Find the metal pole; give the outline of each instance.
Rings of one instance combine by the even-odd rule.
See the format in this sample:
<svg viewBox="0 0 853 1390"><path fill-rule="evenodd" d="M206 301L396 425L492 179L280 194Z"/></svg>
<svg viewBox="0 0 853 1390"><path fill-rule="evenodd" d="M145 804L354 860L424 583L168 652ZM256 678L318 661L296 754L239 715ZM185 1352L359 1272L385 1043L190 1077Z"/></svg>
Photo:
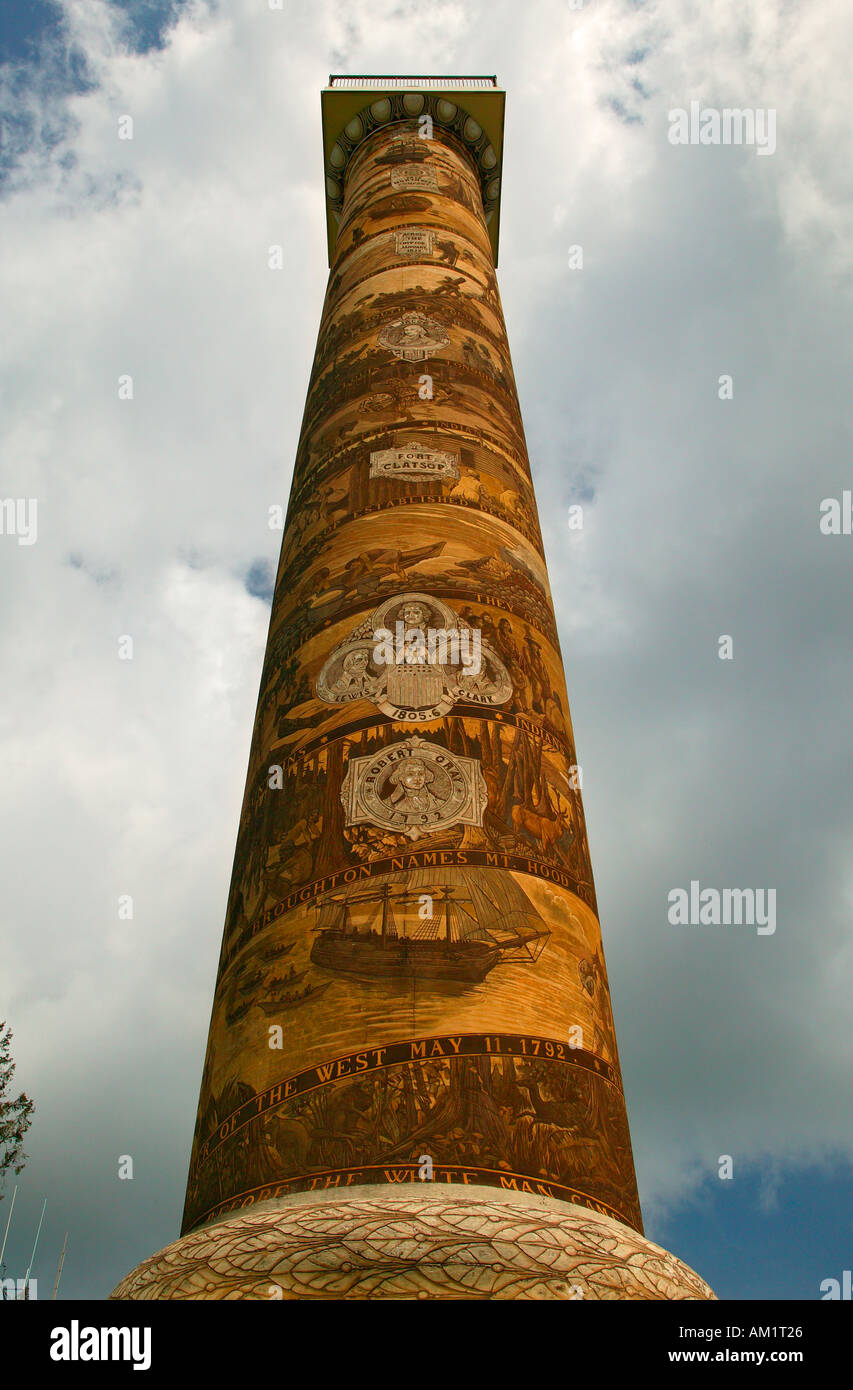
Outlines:
<svg viewBox="0 0 853 1390"><path fill-rule="evenodd" d="M3 1256L5 1249L7 1239L13 1210L18 1188L16 1184L14 1190L4 1235L2 1247L0 1247L0 1271L3 1266Z"/></svg>
<svg viewBox="0 0 853 1390"><path fill-rule="evenodd" d="M36 1234L32 1255L26 1273L24 1283L24 1294L25 1300L27 1290L30 1272L34 1260L41 1229L46 1206L46 1199L44 1199L42 1212Z"/></svg>
<svg viewBox="0 0 853 1390"><path fill-rule="evenodd" d="M68 1232L66 1231L59 1261L58 1270L51 1300L55 1302L64 1260L67 1242Z"/></svg>

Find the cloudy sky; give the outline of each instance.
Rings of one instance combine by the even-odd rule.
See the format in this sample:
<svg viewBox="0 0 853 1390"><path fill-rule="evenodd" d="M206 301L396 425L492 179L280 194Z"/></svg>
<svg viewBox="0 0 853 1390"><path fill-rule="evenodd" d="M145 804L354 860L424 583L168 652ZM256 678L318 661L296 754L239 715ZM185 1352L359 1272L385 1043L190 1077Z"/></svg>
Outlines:
<svg viewBox="0 0 853 1390"><path fill-rule="evenodd" d="M16 1082L37 1101L6 1259L8 1274L23 1275L43 1198L48 1207L34 1272L49 1297L64 1232L70 1235L61 1293L99 1299L139 1260L177 1235L280 533L267 528L268 507L286 498L326 279L319 92L330 72L496 73L508 93L499 276L544 530L584 783L584 794L646 1230L701 1271L723 1298L813 1298L853 1257L851 689L853 536L821 534L821 502L850 488L851 173L848 120L853 26L832 0L532 0L349 0L108 3L104 0L5 1L0 91L2 196L1 497L38 499L36 544L0 534L2 924L0 1010L15 1032ZM694 879L703 886L776 889L776 931L669 924L668 893ZM668 112L691 104L776 111L776 148L670 144ZM118 1181L119 1154L134 1156L134 1181ZM569 505L581 501L585 527L568 530ZM284 246L284 269L268 269L268 246ZM118 660L120 636L133 636L134 660ZM118 918L121 894L133 895L133 921ZM121 375L133 376L134 400L119 400ZM733 637L733 660L718 659L720 635ZM718 1178L720 1155L732 1155L734 1178ZM719 399L720 376L733 377L733 399ZM572 245L583 246L583 270L569 268ZM130 114L135 138L117 138Z"/></svg>

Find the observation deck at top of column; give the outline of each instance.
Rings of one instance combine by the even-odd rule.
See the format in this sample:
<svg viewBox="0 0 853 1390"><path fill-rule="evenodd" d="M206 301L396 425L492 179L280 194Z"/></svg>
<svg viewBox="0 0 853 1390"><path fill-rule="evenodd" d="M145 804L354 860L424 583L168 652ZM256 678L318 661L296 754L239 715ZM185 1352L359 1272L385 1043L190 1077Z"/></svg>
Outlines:
<svg viewBox="0 0 853 1390"><path fill-rule="evenodd" d="M374 130L397 123L417 121L420 115L431 115L434 125L452 133L471 156L479 172L486 222L496 266L498 257L501 167L502 163L505 91L497 86L496 76L397 76L332 74L321 94L322 126L329 264L332 262L342 207L346 169L352 155Z"/></svg>

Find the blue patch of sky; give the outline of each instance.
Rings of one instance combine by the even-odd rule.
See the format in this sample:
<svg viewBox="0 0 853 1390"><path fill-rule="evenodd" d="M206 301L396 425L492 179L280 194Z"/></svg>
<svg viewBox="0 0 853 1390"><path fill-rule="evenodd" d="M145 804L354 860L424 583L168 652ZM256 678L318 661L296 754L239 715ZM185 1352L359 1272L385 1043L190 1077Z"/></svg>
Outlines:
<svg viewBox="0 0 853 1390"><path fill-rule="evenodd" d="M135 52L148 52L151 48L163 48L167 31L189 0L108 0L113 7L124 11L128 22L127 41Z"/></svg>
<svg viewBox="0 0 853 1390"><path fill-rule="evenodd" d="M595 486L592 480L584 475L580 475L571 483L569 494L570 500L573 502L577 501L585 503L590 503L594 501L596 496Z"/></svg>
<svg viewBox="0 0 853 1390"><path fill-rule="evenodd" d="M61 6L53 0L0 0L0 63L9 63L38 65L45 49L45 41L61 37L63 18ZM122 12L126 42L133 51L142 52L163 46L167 30L188 0L107 0L113 9Z"/></svg>
<svg viewBox="0 0 853 1390"><path fill-rule="evenodd" d="M118 571L113 567L93 568L79 552L73 552L68 555L66 562L69 566L86 574L96 585L101 586L112 581L117 577Z"/></svg>
<svg viewBox="0 0 853 1390"><path fill-rule="evenodd" d="M270 560L257 560L250 566L245 579L245 586L249 594L260 598L268 603L272 602L275 584L275 572Z"/></svg>
<svg viewBox="0 0 853 1390"><path fill-rule="evenodd" d="M622 101L616 97L611 97L606 100L606 104L624 124L642 123L642 119L638 114L629 112Z"/></svg>
<svg viewBox="0 0 853 1390"><path fill-rule="evenodd" d="M853 1269L853 1166L847 1159L822 1167L798 1167L763 1171L760 1165L739 1168L736 1155L732 1180L714 1179L705 1184L689 1205L668 1219L646 1221L646 1236L674 1253L706 1279L721 1300L794 1300L819 1301L826 1298L820 1287L826 1279L842 1280L843 1271Z"/></svg>
<svg viewBox="0 0 853 1390"><path fill-rule="evenodd" d="M18 63L37 60L40 41L45 35L58 32L62 13L52 0L28 0L27 4L19 0L0 0L0 62Z"/></svg>
<svg viewBox="0 0 853 1390"><path fill-rule="evenodd" d="M0 0L0 77L4 90L0 155L0 182L6 179L29 148L37 142L41 149L51 149L68 135L69 125L59 119L52 128L41 125L37 107L28 98L33 91L49 91L54 101L68 95L92 91L96 85L81 48L67 45L62 7L53 0ZM122 20L122 39L131 51L144 52L163 46L168 29L188 0L108 0Z"/></svg>

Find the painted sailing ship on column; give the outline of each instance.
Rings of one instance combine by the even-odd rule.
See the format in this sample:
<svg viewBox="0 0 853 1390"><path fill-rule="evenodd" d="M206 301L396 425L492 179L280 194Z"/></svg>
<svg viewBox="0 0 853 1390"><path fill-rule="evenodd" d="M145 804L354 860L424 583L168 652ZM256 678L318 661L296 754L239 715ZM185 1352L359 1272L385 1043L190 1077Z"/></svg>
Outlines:
<svg viewBox="0 0 853 1390"><path fill-rule="evenodd" d="M431 870L415 870L373 881L369 889L328 895L314 905L319 918L310 958L314 964L333 970L370 977L480 982L501 963L535 963L545 948L551 931L520 887L509 876L460 868L444 872L439 881Z"/></svg>

